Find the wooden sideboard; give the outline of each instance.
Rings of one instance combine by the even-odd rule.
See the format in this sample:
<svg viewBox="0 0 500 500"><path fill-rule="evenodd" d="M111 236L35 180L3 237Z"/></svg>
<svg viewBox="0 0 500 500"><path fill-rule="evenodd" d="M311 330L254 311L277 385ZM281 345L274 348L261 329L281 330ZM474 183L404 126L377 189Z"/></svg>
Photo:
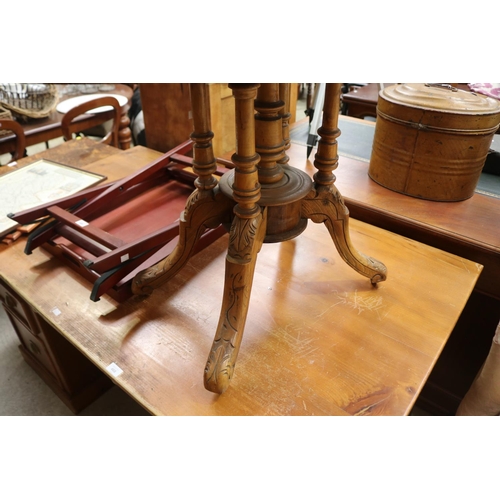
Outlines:
<svg viewBox="0 0 500 500"><path fill-rule="evenodd" d="M378 83L368 83L367 85L359 87L342 95L342 100L346 115L362 119L366 117L371 117L376 118L376 108L380 89Z"/></svg>
<svg viewBox="0 0 500 500"><path fill-rule="evenodd" d="M25 360L57 395L73 412L78 413L112 386L111 380L107 377L60 333L47 319L34 308L0 277L0 301L20 341L19 350Z"/></svg>

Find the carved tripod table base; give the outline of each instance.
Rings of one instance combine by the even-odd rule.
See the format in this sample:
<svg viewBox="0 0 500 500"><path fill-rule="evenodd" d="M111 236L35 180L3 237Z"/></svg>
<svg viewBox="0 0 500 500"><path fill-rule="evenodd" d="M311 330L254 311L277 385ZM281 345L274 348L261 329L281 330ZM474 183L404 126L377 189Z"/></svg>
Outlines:
<svg viewBox="0 0 500 500"><path fill-rule="evenodd" d="M281 100L282 84L230 84L235 98L237 149L232 158L235 168L223 176L218 184L212 174L215 170L215 160L212 152L206 88L205 84L190 84L194 114L194 170L198 177L195 190L187 201L185 211L181 214L179 241L173 252L169 256L136 276L131 284L134 294L148 294L174 276L188 261L196 243L205 230L223 224L230 227L228 252L226 258L224 287L220 318L204 372L204 386L210 391L221 394L227 389L232 378L245 326L257 257L263 243L284 241L297 237L306 229L308 220L325 224L340 255L347 264L374 284L386 280L386 265L354 249L349 236L349 213L334 183L335 178L332 173L338 163L336 138L341 134L337 127L340 93L340 84L327 84L322 127L317 131L320 138L314 164L318 170L313 180L305 173L287 164L286 150L288 146L286 100Z"/></svg>

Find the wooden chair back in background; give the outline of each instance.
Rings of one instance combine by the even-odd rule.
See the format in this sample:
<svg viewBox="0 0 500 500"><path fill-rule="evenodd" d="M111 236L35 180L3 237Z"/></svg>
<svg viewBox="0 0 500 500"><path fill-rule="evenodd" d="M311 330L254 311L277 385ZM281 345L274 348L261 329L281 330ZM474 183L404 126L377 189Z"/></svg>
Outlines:
<svg viewBox="0 0 500 500"><path fill-rule="evenodd" d="M112 120L113 121L111 130L99 141L119 148L119 137L118 137L121 114L120 104L116 98L111 96L106 96L91 100L74 107L65 113L61 123L62 130L65 140L71 140L73 137L73 133L78 133L89 127L74 120L83 114L104 106L111 106L114 111ZM102 123L108 121L109 117L108 113L103 113L103 118ZM99 111L95 116L99 116Z"/></svg>
<svg viewBox="0 0 500 500"><path fill-rule="evenodd" d="M14 133L16 137L15 149L12 153L12 157L11 161L15 161L25 156L25 138L24 131L21 125L17 122L13 120L7 119L0 119L0 133L10 131Z"/></svg>

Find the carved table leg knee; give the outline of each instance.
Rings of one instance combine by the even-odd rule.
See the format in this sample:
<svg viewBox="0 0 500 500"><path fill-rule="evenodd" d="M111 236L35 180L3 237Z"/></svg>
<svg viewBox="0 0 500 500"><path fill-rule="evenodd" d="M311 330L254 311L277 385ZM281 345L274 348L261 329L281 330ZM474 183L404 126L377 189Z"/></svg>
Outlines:
<svg viewBox="0 0 500 500"><path fill-rule="evenodd" d="M387 275L387 270L384 264L373 258L365 255L357 250L351 242L349 234L349 213L338 190L333 186L330 190L311 191L310 195L302 201L302 216L311 220L316 223L324 223L327 228L340 255L344 261L360 274L369 278L372 285L385 280Z"/></svg>
<svg viewBox="0 0 500 500"><path fill-rule="evenodd" d="M234 204L224 196L216 190L203 196L199 190L195 190L188 199L185 210L182 212L179 223L179 240L172 253L154 265L138 273L132 281L132 292L137 295L148 295L163 284L167 282L185 266L192 254L196 244L207 229L218 227L221 223L230 223L230 215Z"/></svg>

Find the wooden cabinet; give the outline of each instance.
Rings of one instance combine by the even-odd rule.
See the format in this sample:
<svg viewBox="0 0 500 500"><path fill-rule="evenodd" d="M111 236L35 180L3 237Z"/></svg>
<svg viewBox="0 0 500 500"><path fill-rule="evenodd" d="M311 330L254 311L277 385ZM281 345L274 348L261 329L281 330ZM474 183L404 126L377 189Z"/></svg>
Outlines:
<svg viewBox="0 0 500 500"><path fill-rule="evenodd" d="M140 89L145 128L147 147L158 151L166 152L188 139L193 129L189 87L189 83L141 83ZM209 87L211 126L214 133L213 146L215 156L221 156L235 149L235 123L234 100L231 91L225 83L211 83ZM291 114L290 124L295 122L296 116L297 94L297 84L291 84L290 110Z"/></svg>
<svg viewBox="0 0 500 500"><path fill-rule="evenodd" d="M19 349L26 361L52 389L73 412L77 413L84 408L112 386L111 380L107 377L79 351L59 333L4 282L0 280L0 301L20 341Z"/></svg>
<svg viewBox="0 0 500 500"><path fill-rule="evenodd" d="M181 143L187 140L192 132L193 128L190 100L189 83L143 83L139 85L142 105L147 147L158 151L166 152Z"/></svg>
<svg viewBox="0 0 500 500"><path fill-rule="evenodd" d="M211 126L214 133L213 144L214 152L215 156L221 156L225 153L234 150L236 146L235 133L235 115L234 100L231 89L225 84L209 84Z"/></svg>

